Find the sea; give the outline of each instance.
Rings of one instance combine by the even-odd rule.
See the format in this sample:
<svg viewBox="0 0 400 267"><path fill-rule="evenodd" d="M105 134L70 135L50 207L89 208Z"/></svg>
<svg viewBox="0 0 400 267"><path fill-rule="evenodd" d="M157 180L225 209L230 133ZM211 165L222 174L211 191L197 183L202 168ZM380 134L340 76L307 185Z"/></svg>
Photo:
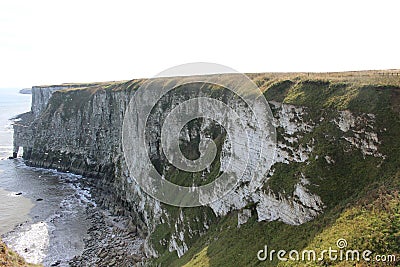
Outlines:
<svg viewBox="0 0 400 267"><path fill-rule="evenodd" d="M1 239L12 249L21 255L29 263L40 263L46 266L68 266L68 261L74 257L82 253L84 246L84 239L90 224L86 211L87 205L95 205L90 194L90 189L82 186L79 182L80 176L67 173L62 173L52 170L29 167L24 164L21 150L16 159L8 159L12 154L13 134L12 123L16 115L29 111L31 107L31 95L19 93L19 89L10 89L0 88L0 231Z"/></svg>

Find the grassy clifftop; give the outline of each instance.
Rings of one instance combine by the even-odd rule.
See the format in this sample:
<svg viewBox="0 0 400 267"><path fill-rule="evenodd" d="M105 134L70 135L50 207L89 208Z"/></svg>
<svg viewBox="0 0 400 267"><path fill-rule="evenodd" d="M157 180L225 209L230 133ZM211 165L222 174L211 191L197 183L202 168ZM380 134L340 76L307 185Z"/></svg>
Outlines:
<svg viewBox="0 0 400 267"><path fill-rule="evenodd" d="M330 72L331 73L258 73L256 74L250 73L246 75L264 92L265 97L270 101L274 101L316 108L330 108L342 110L347 109L363 112L373 112L386 100L391 99L391 102L397 110L400 103L400 70L378 70L376 71ZM124 91L133 91L139 87L146 79L134 79L136 80L89 83L71 83L61 84L67 87L58 93L66 93L72 91L81 90L89 92L92 94L99 90ZM189 82L194 76L185 76L181 77L169 77L163 78L163 84L172 84L177 82L177 80L187 79ZM231 74L221 74L221 79L226 80L230 79Z"/></svg>

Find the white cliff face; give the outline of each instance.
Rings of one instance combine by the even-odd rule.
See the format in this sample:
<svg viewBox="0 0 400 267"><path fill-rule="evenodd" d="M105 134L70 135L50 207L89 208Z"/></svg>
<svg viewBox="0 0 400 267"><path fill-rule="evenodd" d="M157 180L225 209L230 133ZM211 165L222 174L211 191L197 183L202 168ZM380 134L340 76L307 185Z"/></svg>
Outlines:
<svg viewBox="0 0 400 267"><path fill-rule="evenodd" d="M274 122L275 127L279 127L283 129L283 133L281 135L285 141L278 140L276 162L280 162L288 164L291 162L305 162L312 151L313 147L313 140L306 145L298 144L299 140L304 136L304 134L312 131L314 127L314 122L305 120L303 115L307 114L303 107L298 107L291 105L278 103L273 101L269 103L273 109L277 110Z"/></svg>
<svg viewBox="0 0 400 267"><path fill-rule="evenodd" d="M90 87L100 85L96 83L91 83L93 84L64 84L60 85L42 86L33 86L31 90L32 96L32 103L31 110L36 119L46 108L49 101L54 92L61 90L73 88L75 89L78 88L88 88ZM104 85L106 85L105 82Z"/></svg>
<svg viewBox="0 0 400 267"><path fill-rule="evenodd" d="M351 128L355 126L355 118L350 111L346 110L345 111L341 111L340 114L339 121L337 122L335 121L338 126L339 126L340 130L344 132L348 132Z"/></svg>
<svg viewBox="0 0 400 267"><path fill-rule="evenodd" d="M142 191L129 172L123 156L121 137L122 126L125 110L131 97L129 92L121 90L99 90L88 96L79 107L74 98L82 99L81 95L76 96L77 92L66 92L57 96L51 94L57 89L51 88L33 88L32 111L36 119L33 126L19 130L16 141L31 139L27 151L31 152L31 159L35 164L77 172L84 170L89 175L107 173L100 181L107 190L111 191L130 208L133 220L144 227L147 233L151 234L160 223L169 224L172 235L158 242L181 257L189 248L187 238L194 238L208 230L210 224L206 215L195 219L196 229L181 210L178 217L173 217L165 206ZM274 164L308 163L314 151L316 141L312 138L305 142L301 139L313 131L324 119L313 121L309 118L307 108L273 102L270 104L274 112L273 125L277 128L278 136L275 154L261 157L256 153L251 153L248 162L250 168L246 169L235 188L226 195L208 205L216 216L221 217L232 211L238 211L238 226L246 223L251 216L257 216L257 221L272 221L277 220L290 224L297 225L309 221L322 212L325 205L319 196L307 190L308 182L304 177L296 183L290 196L277 193L264 186L274 175ZM376 118L371 114L356 115L349 111L342 111L333 122L343 134L343 138L355 149L359 149L365 156L384 157L379 151L380 141L374 127ZM160 152L159 143L155 142L161 131L160 121L169 113L162 103L154 108L154 115L148 119L149 151L152 158L165 161ZM197 132L183 129L181 139L188 140L196 133L205 137L213 124L206 119ZM223 143L220 160L221 165L220 172L227 169L232 143L226 138ZM253 142L253 146L270 145L263 137L262 133L255 127L248 132L247 138ZM149 257L159 255L147 234L144 250ZM238 107L248 125L254 125L254 117L246 113L246 108ZM187 96L174 94L167 100L171 103L182 103ZM253 173L257 164L271 165L265 173ZM327 155L315 155L331 165L336 161ZM235 129L229 129L239 141L243 133ZM70 98L70 105L55 106L58 102ZM162 169L163 176L168 172L168 166ZM253 213L247 206L254 203ZM206 176L210 170L206 170L202 175Z"/></svg>
<svg viewBox="0 0 400 267"><path fill-rule="evenodd" d="M359 116L354 116L350 111L347 110L339 112L339 118L333 122L338 125L341 131L348 134L342 137L347 141L353 146L361 150L364 156L368 156L366 155L382 158L386 158L378 150L380 142L374 126L375 122L375 114L363 114Z"/></svg>
<svg viewBox="0 0 400 267"><path fill-rule="evenodd" d="M238 228L240 228L240 225L244 224L250 219L252 214L251 215L251 210L249 209L244 209L238 212Z"/></svg>
<svg viewBox="0 0 400 267"><path fill-rule="evenodd" d="M312 131L313 127L313 123L309 121L305 121L303 117L305 112L303 107L299 107L292 105L279 103L274 101L270 102L272 108L278 110L275 121L274 120L275 127L282 127L286 135L291 136L286 140L292 141L291 137L296 139L296 134L303 133Z"/></svg>
<svg viewBox="0 0 400 267"><path fill-rule="evenodd" d="M19 147L32 147L32 142L33 130L29 126L46 108L49 100L54 92L62 89L69 88L62 86L47 86L49 87L41 86L34 86L30 89L22 89L27 90L32 94L31 111L21 115L21 120L14 123L14 153L18 153Z"/></svg>
<svg viewBox="0 0 400 267"><path fill-rule="evenodd" d="M319 196L314 195L307 191L301 184L297 184L293 197L285 197L279 194L277 195L270 192L268 193L264 192L254 195L254 200L259 202L257 206L256 206L258 221L273 221L278 220L288 224L297 225L304 223L314 218L322 211L323 204Z"/></svg>
<svg viewBox="0 0 400 267"><path fill-rule="evenodd" d="M298 224L303 223L315 217L318 213L322 211L323 204L320 198L310 193L300 184L297 185L294 195L288 198L270 191L266 192L263 188L264 183L256 183L257 179L247 179L260 174L245 173L235 189L221 199L210 204L210 206L217 215L222 216L226 215L230 210L239 210L243 208L251 202L256 203L257 216L259 221L266 221L279 220L291 224ZM272 104L276 111L274 117L274 126L283 128L283 137L287 142L284 143L278 140L276 151L276 156L273 158L271 174L273 175L273 164L280 162L288 164L292 162L305 162L312 151L312 143L308 144L304 147L297 143L304 133L312 131L313 127L312 122L305 122L303 119L305 112L303 108L274 102ZM229 160L224 158L229 152L229 144L226 142L223 147L221 162L221 170L223 171L224 162ZM259 160L258 155L250 154L249 163L255 164ZM263 173L264 180L267 180L267 173ZM255 140L259 139L259 137L249 137ZM250 134L256 135L261 133L254 132Z"/></svg>
<svg viewBox="0 0 400 267"><path fill-rule="evenodd" d="M259 221L268 221L279 220L289 224L301 224L312 219L321 212L323 211L324 205L320 197L312 193L306 188L308 181L304 178L296 185L292 196L287 196L262 189L262 185L246 184L241 184L227 195L210 205L214 212L219 216L223 216L232 210L238 210L242 209L250 202L256 203L257 217ZM307 144L299 144L299 140L307 133L312 132L314 127L325 120L323 118L318 122L306 121L304 118L307 112L304 108L300 107L272 102L272 107L276 109L274 123L276 127L280 127L284 130L280 134L280 140L286 140L277 142L277 153L269 175L266 175L266 181L273 176L275 163L281 163L290 164L294 162L307 162L313 150L315 140L311 139ZM374 114L364 114L356 116L349 111L339 112L340 116L334 122L339 128L348 135L344 137L353 147L353 149L359 149L364 155L385 158L378 150L380 142L375 132L373 132L375 120ZM320 155L326 160L328 164L335 164L334 159L327 155ZM223 158L229 148L225 143L223 147L221 162L227 161ZM316 155L316 160L320 156ZM242 182L247 179L242 178Z"/></svg>
<svg viewBox="0 0 400 267"><path fill-rule="evenodd" d="M184 224L185 223L184 218L184 216L181 210L178 218L174 225L175 232L173 233L169 242L169 251L171 252L176 251L179 258L184 255L184 254L188 249L188 247L185 242L185 230L181 230L179 229L180 227L179 226Z"/></svg>
<svg viewBox="0 0 400 267"><path fill-rule="evenodd" d="M68 88L70 87L60 86L51 86L47 87L37 86L33 86L32 89L32 105L31 109L35 117L37 117L42 113L40 112L44 111L47 106L49 100L53 93L56 91Z"/></svg>

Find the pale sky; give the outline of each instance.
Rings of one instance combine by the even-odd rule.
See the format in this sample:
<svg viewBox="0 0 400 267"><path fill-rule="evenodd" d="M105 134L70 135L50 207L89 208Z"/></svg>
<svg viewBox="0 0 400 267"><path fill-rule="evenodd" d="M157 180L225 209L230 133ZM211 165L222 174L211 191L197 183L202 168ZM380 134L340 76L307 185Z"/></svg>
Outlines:
<svg viewBox="0 0 400 267"><path fill-rule="evenodd" d="M66 1L18 0L0 0L0 87L29 87L33 85L98 81L121 80L154 76L167 68L190 62L210 62L222 64L242 72L299 71L333 71L400 68L400 29L400 4L397 0L363 1L340 0L294 1L277 0L273 1L223 1L219 0L185 1L166 0L160 1L108 1L70 0Z"/></svg>

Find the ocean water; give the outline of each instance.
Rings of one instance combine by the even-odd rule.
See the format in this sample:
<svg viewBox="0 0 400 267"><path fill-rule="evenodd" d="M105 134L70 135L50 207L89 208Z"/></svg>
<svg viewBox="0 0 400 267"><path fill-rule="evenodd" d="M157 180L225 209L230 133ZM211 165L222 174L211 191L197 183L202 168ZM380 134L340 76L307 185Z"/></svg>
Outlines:
<svg viewBox="0 0 400 267"><path fill-rule="evenodd" d="M0 89L0 234L3 234L13 229L14 225L22 222L28 219L28 214L34 204L29 199L22 196L18 196L11 192L4 190L2 185L5 181L4 177L10 176L10 170L14 169L11 162L4 162L12 153L13 130L11 118L18 114L29 111L31 102L31 95L27 95L19 94L17 89Z"/></svg>
<svg viewBox="0 0 400 267"><path fill-rule="evenodd" d="M86 209L87 205L96 205L91 200L89 188L83 188L79 182L80 176L66 173L60 173L54 170L48 170L26 166L20 156L16 159L8 159L12 154L12 123L10 119L17 115L30 110L31 95L19 94L18 89L0 89L0 233L3 241L27 260L32 263L41 263L46 267L58 261L61 266L68 266L68 260L81 253L84 245L83 240L91 223L87 218Z"/></svg>

